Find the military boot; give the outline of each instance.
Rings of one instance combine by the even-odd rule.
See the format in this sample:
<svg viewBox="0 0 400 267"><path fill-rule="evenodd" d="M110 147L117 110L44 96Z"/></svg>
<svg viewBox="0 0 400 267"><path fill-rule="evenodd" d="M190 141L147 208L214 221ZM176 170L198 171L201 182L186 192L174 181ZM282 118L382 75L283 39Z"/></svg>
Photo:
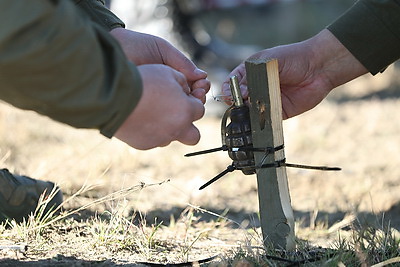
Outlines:
<svg viewBox="0 0 400 267"><path fill-rule="evenodd" d="M44 193L44 199L48 198L53 193L53 197L47 204L43 214L45 214L52 209L59 207L62 202L62 193L54 183L40 180L36 180L26 176L21 176L12 174L6 169L0 169L0 222L3 222L8 219L10 220L14 219L18 222L21 222L36 210L41 195ZM55 194L53 190L58 190Z"/></svg>

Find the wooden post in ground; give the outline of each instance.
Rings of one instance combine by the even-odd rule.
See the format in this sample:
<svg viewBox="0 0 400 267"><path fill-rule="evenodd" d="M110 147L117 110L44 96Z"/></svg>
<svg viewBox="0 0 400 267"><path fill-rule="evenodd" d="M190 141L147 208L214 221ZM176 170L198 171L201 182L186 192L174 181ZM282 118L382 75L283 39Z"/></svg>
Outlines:
<svg viewBox="0 0 400 267"><path fill-rule="evenodd" d="M278 67L277 60L248 60L245 63L249 96L249 102L253 142L255 148L277 147L284 144L282 121L282 111ZM259 206L261 227L265 245L281 249L291 250L295 248L294 219L290 198L286 170L286 166L275 168L263 168L257 169L257 175ZM254 152L255 158L255 165L274 163L285 158L285 154L283 149L270 154L266 158L264 152Z"/></svg>

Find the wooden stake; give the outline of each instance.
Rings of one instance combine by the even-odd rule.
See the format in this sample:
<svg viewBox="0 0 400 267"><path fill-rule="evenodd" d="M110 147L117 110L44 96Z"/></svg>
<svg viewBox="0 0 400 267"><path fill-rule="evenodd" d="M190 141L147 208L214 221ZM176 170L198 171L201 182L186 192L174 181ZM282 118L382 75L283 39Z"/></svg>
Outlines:
<svg viewBox="0 0 400 267"><path fill-rule="evenodd" d="M248 88L249 92L250 112L253 142L255 148L277 147L284 144L282 121L282 111L279 81L278 65L277 60L249 60L245 62ZM293 211L291 205L286 171L286 167L273 168L263 168L257 169L257 176L260 218L262 231L265 245L269 247L273 245L274 248L293 250L295 246L294 221ZM255 152L255 162L256 166L275 162L285 158L285 154L283 148L265 157L265 153L261 152Z"/></svg>

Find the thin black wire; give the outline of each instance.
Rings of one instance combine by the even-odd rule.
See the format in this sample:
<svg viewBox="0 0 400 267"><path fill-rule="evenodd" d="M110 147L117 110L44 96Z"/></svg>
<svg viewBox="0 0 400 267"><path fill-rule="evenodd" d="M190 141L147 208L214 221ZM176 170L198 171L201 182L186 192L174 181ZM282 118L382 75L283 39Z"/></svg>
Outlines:
<svg viewBox="0 0 400 267"><path fill-rule="evenodd" d="M305 165L300 164L286 163L286 158L266 164L264 163L267 157L271 154L277 151L284 149L284 144L276 147L256 148L250 146L246 147L242 147L234 148L238 151L243 151L264 152L265 154L260 162L257 166L254 166L255 169L270 168L289 167L294 168L298 168L314 170L329 171L340 171L342 168L336 167ZM201 190L218 180L226 174L235 170L242 170L241 167L236 166L235 162L230 165L223 171L207 182L198 189ZM191 153L186 154L185 156L188 157L217 152L220 151L226 151L230 149L226 144L222 146L217 148L209 149Z"/></svg>
<svg viewBox="0 0 400 267"><path fill-rule="evenodd" d="M201 190L213 183L221 178L226 174L235 170L237 170L237 168L232 164L233 165L229 165L226 169L210 180L204 184L198 189Z"/></svg>

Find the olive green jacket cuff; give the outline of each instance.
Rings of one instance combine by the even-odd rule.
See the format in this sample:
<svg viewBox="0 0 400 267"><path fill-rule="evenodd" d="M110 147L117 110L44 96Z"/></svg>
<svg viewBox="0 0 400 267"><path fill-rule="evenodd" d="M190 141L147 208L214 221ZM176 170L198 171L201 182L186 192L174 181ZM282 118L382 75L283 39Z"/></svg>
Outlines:
<svg viewBox="0 0 400 267"><path fill-rule="evenodd" d="M400 58L400 0L359 0L350 9L329 26L327 28L368 70L372 74L374 75L385 70L387 66L394 62Z"/></svg>

